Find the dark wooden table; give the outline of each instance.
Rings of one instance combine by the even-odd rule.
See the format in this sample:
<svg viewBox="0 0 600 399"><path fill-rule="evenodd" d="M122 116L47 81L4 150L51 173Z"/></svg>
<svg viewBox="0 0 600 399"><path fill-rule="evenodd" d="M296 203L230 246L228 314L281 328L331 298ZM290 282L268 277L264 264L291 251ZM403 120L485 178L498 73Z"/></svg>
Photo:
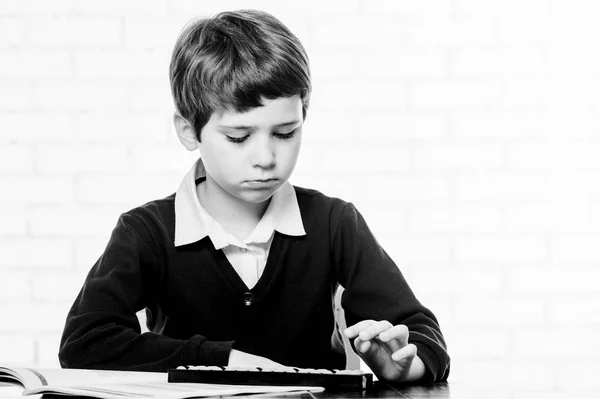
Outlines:
<svg viewBox="0 0 600 399"><path fill-rule="evenodd" d="M497 398L501 399L506 397L494 393L487 390L483 391L472 387L467 384L458 382L431 384L433 385L417 385L413 386L407 385L390 385L379 382L375 382L372 388L366 391L358 392L336 392L326 391L314 393L305 392L301 393L266 394L262 395L240 396L238 395L229 397L232 399L241 398L270 398L283 397L287 399L298 398L310 399L323 398L362 398L366 399L377 398L387 398L444 399L448 398L457 399L480 399Z"/></svg>

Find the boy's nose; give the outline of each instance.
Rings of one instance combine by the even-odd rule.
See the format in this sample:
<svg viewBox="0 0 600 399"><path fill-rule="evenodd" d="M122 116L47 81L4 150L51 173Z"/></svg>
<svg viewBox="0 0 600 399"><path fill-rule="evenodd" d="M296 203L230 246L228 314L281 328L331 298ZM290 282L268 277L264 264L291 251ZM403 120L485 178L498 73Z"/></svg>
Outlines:
<svg viewBox="0 0 600 399"><path fill-rule="evenodd" d="M266 169L270 169L274 167L276 158L275 153L275 145L270 140L266 142L261 140L257 145L253 154L252 163L254 167L260 167Z"/></svg>

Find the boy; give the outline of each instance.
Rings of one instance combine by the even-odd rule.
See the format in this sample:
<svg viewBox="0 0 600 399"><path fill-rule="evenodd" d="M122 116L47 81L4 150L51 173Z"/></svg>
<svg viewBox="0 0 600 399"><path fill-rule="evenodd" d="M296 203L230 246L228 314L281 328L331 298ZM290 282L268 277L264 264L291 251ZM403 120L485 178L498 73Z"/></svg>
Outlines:
<svg viewBox="0 0 600 399"><path fill-rule="evenodd" d="M59 356L62 367L163 371L182 365L260 366L341 369L346 365L343 344L334 316L334 295L339 285L346 287L341 300L349 327L344 331L357 352L379 378L393 382L429 382L447 379L450 360L435 316L418 302L395 264L375 240L358 210L350 203L308 189L292 186L288 181L296 163L311 90L308 58L299 40L276 18L261 11L226 12L188 24L174 47L170 70L171 86L176 108L174 123L180 141L190 152L198 149L201 155L174 195L148 203L121 215L104 253L92 269L66 320ZM141 334L136 312L146 308L149 332Z"/></svg>

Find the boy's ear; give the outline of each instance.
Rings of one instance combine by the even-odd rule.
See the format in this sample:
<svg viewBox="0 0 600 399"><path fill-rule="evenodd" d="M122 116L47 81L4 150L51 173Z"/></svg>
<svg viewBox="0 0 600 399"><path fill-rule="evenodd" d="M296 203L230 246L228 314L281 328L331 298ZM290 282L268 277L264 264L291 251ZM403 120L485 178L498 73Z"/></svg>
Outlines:
<svg viewBox="0 0 600 399"><path fill-rule="evenodd" d="M173 116L173 121L179 140L187 150L192 151L198 149L198 141L194 130L192 125L184 118L176 111Z"/></svg>

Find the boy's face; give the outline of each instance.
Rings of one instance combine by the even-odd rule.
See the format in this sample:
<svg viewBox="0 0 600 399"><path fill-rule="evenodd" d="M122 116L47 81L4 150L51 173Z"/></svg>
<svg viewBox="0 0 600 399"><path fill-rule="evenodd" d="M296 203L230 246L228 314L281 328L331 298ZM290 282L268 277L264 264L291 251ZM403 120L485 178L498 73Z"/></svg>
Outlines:
<svg viewBox="0 0 600 399"><path fill-rule="evenodd" d="M293 172L300 151L303 122L302 104L300 96L264 100L264 105L243 113L228 111L214 112L201 132L201 141L198 145L207 175L206 183L213 189L221 190L248 203L261 203L269 199L281 185L285 183Z"/></svg>

